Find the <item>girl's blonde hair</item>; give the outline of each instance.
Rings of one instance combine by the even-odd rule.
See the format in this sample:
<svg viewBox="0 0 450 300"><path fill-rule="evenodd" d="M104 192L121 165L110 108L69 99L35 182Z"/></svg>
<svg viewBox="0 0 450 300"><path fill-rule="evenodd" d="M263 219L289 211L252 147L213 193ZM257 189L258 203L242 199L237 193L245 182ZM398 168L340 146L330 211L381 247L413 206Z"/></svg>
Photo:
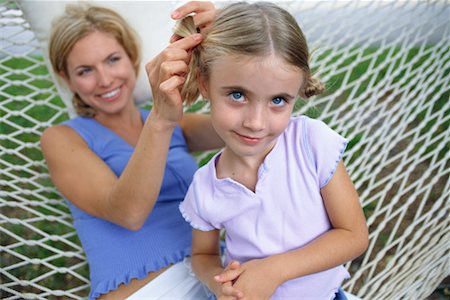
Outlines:
<svg viewBox="0 0 450 300"><path fill-rule="evenodd" d="M197 78L202 75L207 81L210 68L216 59L228 55L265 56L275 53L284 59L287 63L297 67L305 72L306 81L299 92L300 97L306 98L319 94L324 90L323 84L312 75L309 65L309 52L305 37L295 19L290 13L275 4L267 2L260 2L252 3L240 2L231 4L220 10L210 27L206 29L202 43L193 50L190 66L190 70L181 92L183 98L188 104L196 100L199 95ZM185 36L196 32L192 25L180 24L174 28L183 28L175 33L181 36ZM192 21L184 19L180 22L192 23ZM186 32L186 28L191 28L190 32Z"/></svg>
<svg viewBox="0 0 450 300"><path fill-rule="evenodd" d="M49 40L49 56L52 67L55 73L59 75L63 72L70 80L67 68L67 59L75 44L81 39L94 31L98 31L111 34L115 37L118 43L124 48L132 63L137 76L139 68L141 57L139 40L137 35L127 22L116 12L108 8L83 4L76 5L66 5L65 14L54 20L52 24L52 28ZM89 106L75 93L72 99L72 101L78 115L82 116L91 117L95 115L94 109Z"/></svg>

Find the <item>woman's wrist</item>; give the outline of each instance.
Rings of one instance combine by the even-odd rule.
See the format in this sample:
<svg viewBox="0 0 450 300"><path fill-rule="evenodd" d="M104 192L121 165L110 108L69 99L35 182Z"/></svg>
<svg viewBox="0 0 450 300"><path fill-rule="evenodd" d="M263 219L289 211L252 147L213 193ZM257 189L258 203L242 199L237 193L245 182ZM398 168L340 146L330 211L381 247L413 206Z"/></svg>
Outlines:
<svg viewBox="0 0 450 300"><path fill-rule="evenodd" d="M164 118L159 117L157 114L152 111L151 111L147 121L153 129L159 132L171 131L175 130L174 129L178 124L178 122L172 120L168 120Z"/></svg>

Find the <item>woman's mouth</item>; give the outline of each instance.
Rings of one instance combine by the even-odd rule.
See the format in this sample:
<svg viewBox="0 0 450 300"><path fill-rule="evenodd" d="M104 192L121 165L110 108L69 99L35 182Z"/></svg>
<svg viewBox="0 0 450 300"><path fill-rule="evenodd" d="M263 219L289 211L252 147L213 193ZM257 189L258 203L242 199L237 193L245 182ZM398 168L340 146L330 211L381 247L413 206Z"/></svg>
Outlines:
<svg viewBox="0 0 450 300"><path fill-rule="evenodd" d="M119 95L120 91L120 87L119 87L115 89L106 93L100 95L100 97L104 100L111 100L118 95Z"/></svg>

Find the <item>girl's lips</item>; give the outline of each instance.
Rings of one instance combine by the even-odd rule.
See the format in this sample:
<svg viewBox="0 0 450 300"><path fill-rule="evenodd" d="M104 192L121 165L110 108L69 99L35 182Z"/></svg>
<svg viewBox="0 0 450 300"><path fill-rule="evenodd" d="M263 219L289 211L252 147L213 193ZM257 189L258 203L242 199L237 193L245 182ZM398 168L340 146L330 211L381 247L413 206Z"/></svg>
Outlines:
<svg viewBox="0 0 450 300"><path fill-rule="evenodd" d="M262 138L251 137L239 134L240 133L236 133L243 142L250 145L254 145L258 143L261 139Z"/></svg>

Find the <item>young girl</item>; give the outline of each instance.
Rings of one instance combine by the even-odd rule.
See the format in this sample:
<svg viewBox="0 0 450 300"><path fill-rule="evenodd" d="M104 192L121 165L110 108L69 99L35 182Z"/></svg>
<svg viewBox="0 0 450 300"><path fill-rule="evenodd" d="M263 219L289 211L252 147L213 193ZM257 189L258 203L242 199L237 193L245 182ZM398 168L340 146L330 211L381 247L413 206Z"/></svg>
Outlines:
<svg viewBox="0 0 450 300"><path fill-rule="evenodd" d="M346 171L342 158L347 141L320 121L303 116L291 117L297 96L305 98L321 93L323 85L311 75L308 48L303 34L295 20L287 11L271 3L234 3L222 9L205 35L201 45L194 49L190 73L183 92L192 100L200 94L210 102L212 125L227 146L197 172L180 209L185 219L193 226L192 258L194 273L208 286L218 299L342 299L341 283L350 276L342 264L360 255L367 248L368 236L365 220L356 191ZM225 229L226 235L225 270L222 266L219 250L220 229Z"/></svg>

